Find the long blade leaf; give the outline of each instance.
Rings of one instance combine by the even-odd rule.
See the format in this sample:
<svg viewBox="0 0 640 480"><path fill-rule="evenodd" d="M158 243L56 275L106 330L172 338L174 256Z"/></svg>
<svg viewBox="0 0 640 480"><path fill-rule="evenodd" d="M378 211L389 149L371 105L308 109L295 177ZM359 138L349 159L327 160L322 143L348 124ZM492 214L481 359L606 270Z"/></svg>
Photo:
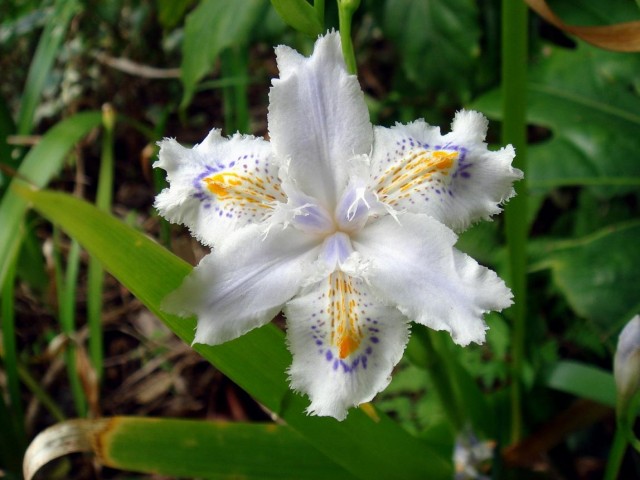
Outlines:
<svg viewBox="0 0 640 480"><path fill-rule="evenodd" d="M46 133L38 144L27 154L18 171L18 176L27 180L35 186L40 187L47 185L51 178L59 172L66 156L72 147L92 129L100 125L102 115L98 112L85 112L74 115L60 122ZM24 214L27 209L27 203L12 191L7 191L0 204L0 284L3 284L7 270L12 260L17 253L22 235L20 227Z"/></svg>
<svg viewBox="0 0 640 480"><path fill-rule="evenodd" d="M232 478L310 480L321 480L327 478L338 480L354 478L319 452L289 427L284 425L211 422L188 420L132 417L114 417L89 420L71 420L57 424L40 433L31 444L24 458L24 477L30 480L43 465L54 459L72 452L92 452L104 465L118 469L176 477Z"/></svg>
<svg viewBox="0 0 640 480"><path fill-rule="evenodd" d="M25 86L18 116L17 129L18 134L27 134L31 132L35 111L37 106L49 72L57 55L60 46L67 33L67 25L78 10L79 4L77 0L58 0L42 34L32 61Z"/></svg>
<svg viewBox="0 0 640 480"><path fill-rule="evenodd" d="M285 371L291 360L281 331L272 325L267 325L228 343L216 346L194 345L197 351L260 402L278 415L320 451L359 478L449 478L452 474L451 461L440 456L389 419L371 408L366 415L362 409L352 411L346 421L338 422L331 418L308 417L303 413L308 401L290 392ZM162 299L178 286L191 269L189 265L144 235L91 205L66 194L32 190L23 185L19 191L42 215L57 223L101 261L104 267L165 322L170 329L186 342L191 343L194 337L195 321L168 315L159 308Z"/></svg>

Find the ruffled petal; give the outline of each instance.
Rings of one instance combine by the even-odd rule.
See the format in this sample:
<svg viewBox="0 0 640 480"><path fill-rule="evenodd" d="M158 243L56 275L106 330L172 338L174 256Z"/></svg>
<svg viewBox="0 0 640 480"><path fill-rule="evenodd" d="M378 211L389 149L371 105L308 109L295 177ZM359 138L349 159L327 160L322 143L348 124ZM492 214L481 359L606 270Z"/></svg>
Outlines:
<svg viewBox="0 0 640 480"><path fill-rule="evenodd" d="M388 385L393 368L401 358L409 336L408 320L395 308L385 305L373 295L365 283L340 271L336 271L327 278L309 287L285 306L289 347L293 355L293 362L289 370L292 388L309 396L311 400L308 413L323 416L332 416L339 420L345 419L348 408L369 401Z"/></svg>
<svg viewBox="0 0 640 480"><path fill-rule="evenodd" d="M410 319L434 329L448 331L456 343L464 346L472 342L483 343L486 327L482 317L484 313L493 310L501 310L511 305L511 292L494 272L481 266L470 257L455 249L456 235L447 227L426 215L405 213L399 217L399 223L388 216L366 226L352 241L355 250L371 263L365 277L379 295L395 305Z"/></svg>
<svg viewBox="0 0 640 480"><path fill-rule="evenodd" d="M497 151L489 151L484 143L488 122L481 113L470 111L461 111L456 114L450 134L442 136L438 127L431 127L422 120L405 125L398 124L393 128L375 127L370 188L379 196L380 200L397 210L428 214L456 231L461 231L477 220L486 219L502 210L500 205L514 195L513 182L522 178L522 172L510 166L516 152L510 145Z"/></svg>
<svg viewBox="0 0 640 480"><path fill-rule="evenodd" d="M270 321L291 298L299 291L318 256L319 246L316 239L292 228L284 230L274 229L265 237L261 228L256 225L251 225L236 232L200 262L179 288L166 298L162 307L167 312L183 316L196 315L198 320L194 342L215 345L235 338Z"/></svg>
<svg viewBox="0 0 640 480"><path fill-rule="evenodd" d="M335 32L317 39L312 57L306 58L287 46L277 46L276 53L280 79L274 79L269 96L270 100L268 120L270 138L275 152L281 158L290 160L290 174L298 183L299 189L320 201L327 210L332 211L348 179L347 167L350 159L359 154L369 154L372 145L373 132L364 98L356 77L348 73L343 59L339 35Z"/></svg>
<svg viewBox="0 0 640 480"><path fill-rule="evenodd" d="M274 161L269 143L259 138L237 134L230 138L223 138L219 130L212 130L203 142L190 149L184 148L173 139L166 139L160 142L159 160L153 165L166 170L170 187L163 190L156 198L155 206L168 221L186 225L194 236L207 245L212 245L228 235L235 230L249 224L261 222L270 216L278 202L287 201L279 185L277 166Z"/></svg>

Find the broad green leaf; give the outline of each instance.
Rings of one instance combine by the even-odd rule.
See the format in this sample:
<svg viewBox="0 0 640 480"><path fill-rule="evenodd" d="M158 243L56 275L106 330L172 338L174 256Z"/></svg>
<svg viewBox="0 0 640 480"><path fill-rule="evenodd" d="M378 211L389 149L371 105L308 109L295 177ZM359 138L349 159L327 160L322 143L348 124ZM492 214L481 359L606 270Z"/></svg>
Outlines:
<svg viewBox="0 0 640 480"><path fill-rule="evenodd" d="M290 26L295 29L312 37L316 37L322 33L323 27L318 17L314 8L305 0L271 0L271 4L283 20Z"/></svg>
<svg viewBox="0 0 640 480"><path fill-rule="evenodd" d="M210 479L244 478L259 479L321 480L329 478L338 480L355 478L319 452L287 425L238 423L135 417L114 417L91 420L71 420L54 425L41 433L34 439L25 456L25 479L30 480L43 465L54 459L72 452L94 453L102 464L117 469L176 477L204 477Z"/></svg>
<svg viewBox="0 0 640 480"><path fill-rule="evenodd" d="M634 312L640 309L640 300L637 287L640 282L640 221L636 221L625 224L613 225L581 239L548 243L538 267L551 269L553 282L564 295L574 311L582 317L592 320L601 331L611 335Z"/></svg>
<svg viewBox="0 0 640 480"><path fill-rule="evenodd" d="M229 46L241 44L245 42L249 34L268 7L268 3L263 0L235 0L231 2L224 0L204 0L187 16L182 49L181 78L184 90L181 108L186 108L192 99L198 81L211 70L220 53Z"/></svg>
<svg viewBox="0 0 640 480"><path fill-rule="evenodd" d="M640 65L640 55L606 52L581 43L576 50L567 50L555 47L544 48L545 56L530 72L527 95L529 123L545 127L551 130L552 138L530 146L528 152L529 164L528 179L531 188L547 188L562 185L594 185L594 191L601 195L627 192L630 186L640 186L640 164L636 157L640 149L640 97L633 91ZM478 99L471 106L494 118L501 118L501 94L496 90ZM618 186L606 189L600 185Z"/></svg>
<svg viewBox="0 0 640 480"><path fill-rule="evenodd" d="M556 364L547 371L545 377L544 382L548 387L583 398L592 400L612 407L616 407L616 391L614 379L611 373L596 367L573 361L561 361Z"/></svg>
<svg viewBox="0 0 640 480"><path fill-rule="evenodd" d="M17 123L17 133L25 135L31 132L35 111L50 70L57 55L59 48L67 33L67 26L73 16L79 9L79 0L59 0L55 3L53 12L48 18L47 23L39 41L37 49L32 60L27 79L23 92Z"/></svg>
<svg viewBox="0 0 640 480"><path fill-rule="evenodd" d="M480 31L477 18L478 8L474 0L386 0L383 22L383 28L390 39L394 41L401 55L403 67L409 79L426 90L437 92L451 92L462 94L468 92L472 84L475 62L479 55L479 45Z"/></svg>
<svg viewBox="0 0 640 480"><path fill-rule="evenodd" d="M287 384L286 370L291 361L282 332L271 324L255 330L233 341L217 346L195 345L194 349L266 407L274 412L310 443L332 460L359 478L447 478L451 476L451 460L438 455L385 416L369 406L363 409L352 409L346 421L338 422L332 418L309 417L304 412L309 400L291 392ZM194 339L195 321L168 315L160 309L160 303L167 294L179 286L182 280L191 270L190 266L144 235L91 205L66 194L31 190L23 187L19 191L43 215L63 228L101 262L106 269L128 288L175 333L189 344Z"/></svg>
<svg viewBox="0 0 640 480"><path fill-rule="evenodd" d="M58 123L47 132L36 146L27 154L18 171L18 176L28 181L35 186L40 187L46 186L62 167L65 157L74 145L94 128L101 124L101 114L97 112L85 112L77 114ZM4 196L0 204L0 270L0 285L4 282L8 266L17 253L23 233L21 225L27 206L26 202L9 189Z"/></svg>

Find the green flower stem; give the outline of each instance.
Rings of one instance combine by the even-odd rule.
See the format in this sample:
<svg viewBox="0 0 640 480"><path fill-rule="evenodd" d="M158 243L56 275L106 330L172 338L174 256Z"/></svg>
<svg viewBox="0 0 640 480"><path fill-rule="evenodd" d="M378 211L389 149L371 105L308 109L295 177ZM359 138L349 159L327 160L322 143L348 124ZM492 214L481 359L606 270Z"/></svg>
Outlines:
<svg viewBox="0 0 640 480"><path fill-rule="evenodd" d="M348 72L354 75L357 75L357 66L351 35L351 27L353 15L359 6L361 0L337 0L339 16L339 28L343 53L345 60Z"/></svg>
<svg viewBox="0 0 640 480"><path fill-rule="evenodd" d="M616 430L613 442L609 453L608 460L604 477L604 480L616 480L619 476L619 472L628 444L626 429L623 425L618 424Z"/></svg>
<svg viewBox="0 0 640 480"><path fill-rule="evenodd" d="M502 143L510 143L515 147L516 155L514 166L525 172L525 179L516 185L517 196L508 203L505 210L506 231L508 246L511 286L514 295L512 340L511 429L511 441L516 443L522 436L522 416L521 405L522 401L521 382L524 359L526 308L526 257L528 229L527 218L526 151L527 146L526 125L526 84L528 49L527 44L527 6L523 1L502 0L502 63L503 119Z"/></svg>

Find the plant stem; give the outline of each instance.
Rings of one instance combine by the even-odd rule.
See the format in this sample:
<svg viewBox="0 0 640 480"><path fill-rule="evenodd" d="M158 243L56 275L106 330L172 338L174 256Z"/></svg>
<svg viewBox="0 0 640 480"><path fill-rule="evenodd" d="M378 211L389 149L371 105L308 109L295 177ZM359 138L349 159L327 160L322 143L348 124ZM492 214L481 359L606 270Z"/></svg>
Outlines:
<svg viewBox="0 0 640 480"><path fill-rule="evenodd" d="M615 433L614 439L609 453L608 460L604 476L604 480L617 480L619 472L628 444L626 430L622 425L618 424Z"/></svg>
<svg viewBox="0 0 640 480"><path fill-rule="evenodd" d="M359 6L361 0L337 0L339 16L339 28L343 53L348 72L354 75L357 75L357 65L351 35L351 27L353 15Z"/></svg>
<svg viewBox="0 0 640 480"><path fill-rule="evenodd" d="M526 173L526 149L527 145L526 126L526 84L528 49L527 6L523 1L503 0L502 5L502 77L503 99L503 119L502 142L512 144L516 150L515 166ZM517 196L508 203L505 209L506 234L508 246L511 286L514 296L512 341L511 402L511 442L517 442L522 436L521 385L525 346L526 296L526 258L528 229L527 216L527 187L526 178L516 185Z"/></svg>

